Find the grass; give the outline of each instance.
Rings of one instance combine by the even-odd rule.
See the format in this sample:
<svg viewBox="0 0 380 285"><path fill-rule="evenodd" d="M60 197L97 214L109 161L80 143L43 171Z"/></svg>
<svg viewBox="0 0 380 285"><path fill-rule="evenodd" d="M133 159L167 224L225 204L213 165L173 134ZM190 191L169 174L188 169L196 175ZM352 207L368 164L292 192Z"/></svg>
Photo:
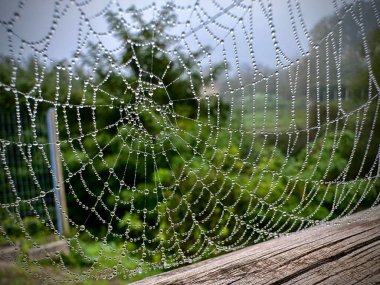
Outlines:
<svg viewBox="0 0 380 285"><path fill-rule="evenodd" d="M104 277L112 274L112 267L118 263L120 256L120 248L114 244L109 244L104 248L101 242L87 242L80 240L80 249L89 260L86 260L79 254L72 247L69 255L59 255L38 261L28 261L26 264L21 254L15 263L5 262L0 259L0 284L13 285L28 284L26 285L53 284L100 285L105 284L118 285L136 281L143 278L160 273L163 270L150 270L147 268L143 268L143 272L131 278L125 278L123 269L119 269L115 278L104 280L95 280L98 279L107 279ZM25 255L31 246L28 241L19 237L17 241L21 248L21 252ZM123 268L134 270L136 268L136 264L125 256L122 261ZM93 263L90 260L97 257L101 248L103 253L97 264L102 265L92 267ZM83 277L83 273L89 269L91 273L87 276L84 276L85 281L75 282L77 276ZM60 282L66 280L70 282ZM65 270L61 269L63 265ZM28 267L28 271L24 270Z"/></svg>
<svg viewBox="0 0 380 285"><path fill-rule="evenodd" d="M50 285L57 284L57 282L53 281L53 278L65 278L64 273L60 272L56 267L52 266L43 266L43 271L35 266L30 266L31 273L27 272L16 264L12 264L0 262L0 284L9 285L38 285L43 284ZM120 285L126 283L123 279L116 278L109 280L87 280L83 282L69 283L60 283L66 285L70 284L79 285L104 285L108 284L113 285Z"/></svg>
<svg viewBox="0 0 380 285"><path fill-rule="evenodd" d="M31 265L28 265L28 272L22 267L20 262L12 263L0 261L0 284L9 285L38 285L42 284L51 285L59 283L55 280L68 280L73 279L69 274L60 270L57 266L44 264L40 266L35 264ZM144 272L125 281L121 276L117 276L111 279L103 280L96 280L89 278L88 280L77 282L63 282L58 284L69 285L101 285L105 284L116 285L127 284L159 273L159 271L147 271L149 272ZM67 269L80 275L82 271L87 269L84 267L77 267L67 266Z"/></svg>
<svg viewBox="0 0 380 285"><path fill-rule="evenodd" d="M306 108L304 100L298 100L294 102L294 106L292 106L291 101L287 101L283 99L276 102L275 96L261 94L257 94L253 103L252 98L246 98L243 106L238 103L234 107L232 124L234 128L238 128L242 122L245 130L253 130L267 132L274 132L276 129L284 131L288 130L292 125L292 123L295 123L297 127L305 127L306 117ZM292 109L294 109L294 114L292 117Z"/></svg>

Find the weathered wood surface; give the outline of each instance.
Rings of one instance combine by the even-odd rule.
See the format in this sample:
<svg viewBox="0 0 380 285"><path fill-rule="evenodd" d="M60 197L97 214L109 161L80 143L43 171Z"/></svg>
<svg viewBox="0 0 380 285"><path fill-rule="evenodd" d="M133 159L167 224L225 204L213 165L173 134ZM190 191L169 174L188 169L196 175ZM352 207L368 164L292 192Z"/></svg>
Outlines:
<svg viewBox="0 0 380 285"><path fill-rule="evenodd" d="M380 206L335 221L321 225L259 244L237 251L141 280L132 284L136 285L149 284L270 284L329 284L343 285L356 284L380 284Z"/></svg>
<svg viewBox="0 0 380 285"><path fill-rule="evenodd" d="M33 248L29 250L29 258L35 260L39 260L47 257L48 256L53 255L57 252L60 252L66 255L69 254L69 248L67 242L63 240L59 240L59 241L50 242L50 243L42 245L38 248Z"/></svg>

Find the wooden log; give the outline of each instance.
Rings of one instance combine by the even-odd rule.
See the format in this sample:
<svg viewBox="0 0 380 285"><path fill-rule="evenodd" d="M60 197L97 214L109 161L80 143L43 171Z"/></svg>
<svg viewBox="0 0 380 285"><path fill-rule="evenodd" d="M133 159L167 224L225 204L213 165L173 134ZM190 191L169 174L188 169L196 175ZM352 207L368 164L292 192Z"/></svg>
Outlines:
<svg viewBox="0 0 380 285"><path fill-rule="evenodd" d="M60 241L51 242L47 244L42 245L39 247L30 249L28 253L30 259L35 260L40 260L45 258L48 256L55 256L57 252L62 253L66 255L69 254L69 248L67 242L64 240L58 240Z"/></svg>
<svg viewBox="0 0 380 285"><path fill-rule="evenodd" d="M0 262L6 262L15 263L20 253L20 246L17 244L13 246L10 246L0 247Z"/></svg>
<svg viewBox="0 0 380 285"><path fill-rule="evenodd" d="M380 284L380 206L360 212L344 218L320 225L252 246L214 258L167 272L132 283L133 285L162 284L269 284L273 285L286 284L341 284L345 285L354 284Z"/></svg>

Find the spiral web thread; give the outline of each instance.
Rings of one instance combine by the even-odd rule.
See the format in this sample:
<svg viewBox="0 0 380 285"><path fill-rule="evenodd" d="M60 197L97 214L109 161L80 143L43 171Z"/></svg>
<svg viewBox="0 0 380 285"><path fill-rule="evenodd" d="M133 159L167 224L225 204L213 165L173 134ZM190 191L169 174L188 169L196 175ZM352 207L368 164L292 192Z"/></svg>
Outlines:
<svg viewBox="0 0 380 285"><path fill-rule="evenodd" d="M301 1L287 0L287 13L298 55L295 59L287 56L278 37L275 18L277 6L267 1L212 1L206 5L202 0L186 4L152 3L136 10L127 9L118 1L111 1L96 13L90 12L91 1L55 1L51 25L43 38L35 42L21 37L14 28L24 15L26 2L21 1L8 19L1 19L1 25L7 32L9 56L11 60L10 80L1 82L1 93L15 101L17 136L1 138L0 150L3 176L7 181L7 198L1 199L1 210L24 230L23 235L33 243L32 248L39 246L24 227L24 211L37 217L53 235L66 241L71 251L93 264L79 273L72 271L61 256L48 253L45 259L64 272L64 276L52 277L54 281L81 280L93 278L131 277L146 270L168 268L190 263L221 252L226 252L349 214L362 207L364 200L370 207L379 203L379 148L375 139L379 104L379 85L374 73L368 42L369 34L362 17L373 17L376 26L380 27L378 4L374 1L348 3L332 1L338 21L315 43L305 22ZM57 121L60 156L65 176L66 194L69 201L69 213L63 212L64 218L68 220L73 234L65 237L58 232L55 220L45 198L54 196L54 191L42 186L33 166L37 155L48 171L52 170L47 143L36 125L43 108L53 107ZM362 64L368 73L368 87L359 105L351 106L343 87L344 25L348 18L354 22L364 54ZM79 22L75 54L65 62L58 62L49 56L50 48L61 22L69 12L75 11ZM107 17L108 12L116 13L125 29L138 33L149 29L152 33L151 41L139 43L129 40L117 43L117 47L107 48L107 41L115 36L117 30L97 31L93 23ZM263 16L271 39L275 62L273 72L263 73L254 52L261 41L255 39L256 29L255 12ZM161 50L170 60L162 74L153 73L154 59L147 64L136 54L122 64L118 61L124 50L142 47L153 54L159 47L154 43L158 38L173 41L168 50ZM20 156L30 178L31 194L27 197L20 194L10 162L15 152ZM158 12L164 5L180 16L170 23L171 29L160 31L154 26L141 26L132 20L135 13L158 21L169 21ZM18 87L22 76L18 71L27 52L33 55L35 62L34 84L30 91L25 92ZM188 83L186 93L191 95L183 99L172 99L168 88L184 78ZM116 95L104 87L112 76L120 79L126 88ZM88 42L94 43L94 57L81 74L75 69L84 65L81 56L87 52ZM45 75L52 70L54 75L55 95L53 99L44 95L43 83L52 78ZM82 247L81 238L84 234L88 240L100 244L96 254L88 255ZM151 118L160 131L153 136L139 119L142 113ZM329 172L336 167L338 154L345 147L346 157L337 175L330 179ZM176 112L176 104L194 104L196 112L192 116ZM134 86L127 81L131 64L137 65L140 74ZM224 89L212 74L214 63L221 63ZM164 78L173 66L181 71L181 76L169 82ZM32 265L44 269L40 263L23 256L22 265L27 271ZM183 61L180 50L191 57L194 67L190 70ZM300 143L305 151L298 155L298 164L289 167ZM166 91L167 101L160 103L154 100L156 92ZM103 232L96 232L88 225L91 220L106 228ZM199 74L202 87L197 91L192 82L194 73ZM28 119L32 139L25 139L24 118ZM72 207L81 209L84 217L71 217ZM10 245L15 243L0 224L1 233ZM290 91L290 98L282 96L281 86L285 84ZM100 81L95 72L106 67L106 76ZM223 103L230 106L225 119L221 115ZM119 114L116 119L104 117L108 110ZM100 190L96 191L87 185L95 179ZM113 159L106 159L106 152L116 148ZM110 239L118 241L122 246L118 249L109 244ZM103 133L112 134L106 142L98 140ZM371 15L363 15L364 4L370 7ZM90 121L92 129L81 126L84 120ZM243 62L250 66L248 74L242 70ZM285 145L284 154L279 153L280 144ZM353 175L353 163L360 165ZM68 159L67 153L74 157L75 163ZM356 156L365 141L361 156ZM162 164L170 172L162 173ZM194 127L188 130L183 122ZM51 179L56 179L53 172L49 172ZM208 82L203 78L212 73ZM210 50L204 47L212 41ZM146 178L136 177L143 172ZM352 136L346 132L351 126ZM368 153L375 148L375 156ZM295 194L299 198L294 206Z"/></svg>

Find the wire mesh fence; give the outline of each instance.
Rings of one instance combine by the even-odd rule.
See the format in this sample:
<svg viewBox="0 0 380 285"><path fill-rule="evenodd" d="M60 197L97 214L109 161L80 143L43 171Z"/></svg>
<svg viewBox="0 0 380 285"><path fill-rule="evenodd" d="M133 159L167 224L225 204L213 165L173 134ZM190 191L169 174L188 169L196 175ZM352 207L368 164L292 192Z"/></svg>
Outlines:
<svg viewBox="0 0 380 285"><path fill-rule="evenodd" d="M48 134L47 122L45 116L40 116L33 119L26 113L21 113L21 116L17 117L15 112L0 112L0 138L3 142L0 149L3 154L2 168L0 166L0 204L13 204L18 203L18 207L11 207L3 208L15 214L19 214L21 218L28 216L38 216L42 219L48 219L56 224L56 214L54 194L52 190L53 187L52 174L47 166L49 153Z"/></svg>

